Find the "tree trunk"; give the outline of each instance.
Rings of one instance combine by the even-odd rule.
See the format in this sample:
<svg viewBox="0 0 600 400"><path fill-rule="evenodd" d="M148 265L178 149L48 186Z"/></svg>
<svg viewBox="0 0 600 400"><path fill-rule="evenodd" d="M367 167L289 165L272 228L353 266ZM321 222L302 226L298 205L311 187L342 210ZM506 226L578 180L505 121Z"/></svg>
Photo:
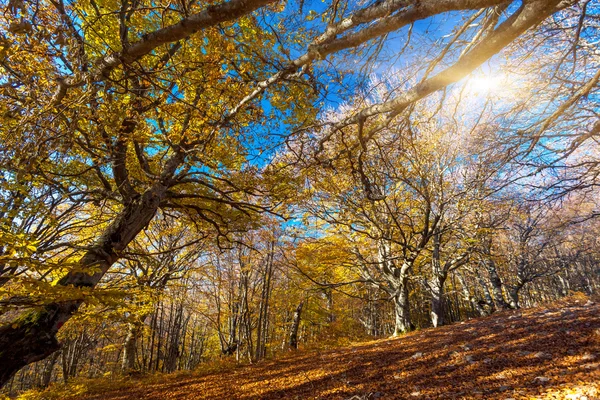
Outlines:
<svg viewBox="0 0 600 400"><path fill-rule="evenodd" d="M173 304L172 305L169 317L170 321L170 329L167 330L165 357L163 368L168 373L174 372L177 368L177 363L181 354L180 350L180 346L183 324L183 305L178 305L175 310Z"/></svg>
<svg viewBox="0 0 600 400"><path fill-rule="evenodd" d="M431 318L433 326L436 327L444 325L446 323L446 319L444 307L444 290L445 282L447 277L441 274L434 277L430 283L431 297Z"/></svg>
<svg viewBox="0 0 600 400"><path fill-rule="evenodd" d="M563 296L563 297L568 295L570 289L568 280L564 279L562 276L558 275L557 276L558 280L560 284L560 295Z"/></svg>
<svg viewBox="0 0 600 400"><path fill-rule="evenodd" d="M492 294L494 302L496 309L508 309L509 306L504 299L502 289L503 284L497 272L495 264L493 260L487 260L485 263L486 270L488 271L489 277L490 282L492 287Z"/></svg>
<svg viewBox="0 0 600 400"><path fill-rule="evenodd" d="M454 275L457 276L459 281L462 288L463 296L465 300L469 302L476 311L477 311L480 316L485 316L490 315L483 306L486 302L478 299L470 293L469 288L463 276L459 273Z"/></svg>
<svg viewBox="0 0 600 400"><path fill-rule="evenodd" d="M267 260L263 277L263 281L260 304L259 307L259 314L257 328L257 339L255 355L255 361L262 359L266 357L267 339L269 316L269 303L271 291L271 282L273 271L273 265L274 249L275 243L271 240L270 247L270 251Z"/></svg>
<svg viewBox="0 0 600 400"><path fill-rule="evenodd" d="M383 239L378 242L378 267L388 286L379 285L379 287L385 290L392 298L394 305L395 320L393 337L409 331L413 326L411 322L410 315L408 284L408 280L409 272L414 262L414 257L411 259L405 259L400 267L397 266L391 251L391 240Z"/></svg>
<svg viewBox="0 0 600 400"><path fill-rule="evenodd" d="M432 269L432 278L429 283L429 286L431 294L431 318L433 326L437 327L445 324L445 320L443 298L444 285L447 277L446 273L442 269L440 253L441 240L440 233L438 232L433 235L433 251L431 263Z"/></svg>
<svg viewBox="0 0 600 400"><path fill-rule="evenodd" d="M290 332L289 347L292 349L297 349L298 345L298 331L300 324L301 318L301 314L304 302L302 300L296 309L293 318L293 320Z"/></svg>
<svg viewBox="0 0 600 400"><path fill-rule="evenodd" d="M495 307L493 299L489 290L488 284L487 283L480 274L478 277L478 281L480 286L483 293L483 300L479 301L485 303L485 304L478 303L483 306L486 305L489 307L489 312L486 311L486 315L488 315L493 312L495 311Z"/></svg>
<svg viewBox="0 0 600 400"><path fill-rule="evenodd" d="M393 338L411 330L413 327L410 316L409 292L408 289L408 275L401 278L400 288L394 297L395 323Z"/></svg>
<svg viewBox="0 0 600 400"><path fill-rule="evenodd" d="M245 269L240 273L240 293L241 297L240 302L241 311L240 316L240 332L239 336L241 341L246 343L246 349L249 360L251 361L255 358L253 353L254 347L252 333L252 325L248 299L249 281L249 270Z"/></svg>
<svg viewBox="0 0 600 400"><path fill-rule="evenodd" d="M68 352L68 347L64 346L62 351L61 352L61 359L62 369L63 381L66 385L71 375L70 358L70 357L72 350Z"/></svg>
<svg viewBox="0 0 600 400"><path fill-rule="evenodd" d="M130 372L136 370L135 365L137 346L138 339L142 329L141 322L136 321L134 322L128 322L128 332L124 344L123 348L122 367L122 372ZM142 321L145 319L145 316L139 319Z"/></svg>
<svg viewBox="0 0 600 400"><path fill-rule="evenodd" d="M80 307L82 299L58 303L51 303L40 310L25 312L19 319L0 327L0 387L7 383L18 370L31 363L43 359L60 348L56 336L58 331ZM128 204L89 250L83 255L76 268L58 282L63 286L72 285L79 288L87 287L94 288L107 271L118 259L120 254L135 237L152 219L165 195L167 186L159 185Z"/></svg>
<svg viewBox="0 0 600 400"><path fill-rule="evenodd" d="M519 309L520 307L520 302L519 295L521 290L524 285L523 283L519 281L516 285L514 285L510 286L508 291L509 297L509 305L511 309Z"/></svg>
<svg viewBox="0 0 600 400"><path fill-rule="evenodd" d="M333 297L333 293L331 288L328 288L324 290L324 294L326 299L327 317L327 321L330 325L336 321L336 317L334 311Z"/></svg>
<svg viewBox="0 0 600 400"><path fill-rule="evenodd" d="M40 385L41 388L45 388L48 387L51 381L54 368L60 354L60 352L55 352L46 362L44 368Z"/></svg>

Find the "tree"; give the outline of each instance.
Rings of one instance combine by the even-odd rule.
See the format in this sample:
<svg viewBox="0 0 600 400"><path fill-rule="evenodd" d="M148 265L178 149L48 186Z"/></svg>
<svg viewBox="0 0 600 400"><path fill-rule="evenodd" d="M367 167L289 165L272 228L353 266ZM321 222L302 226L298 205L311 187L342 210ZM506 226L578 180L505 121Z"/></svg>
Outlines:
<svg viewBox="0 0 600 400"><path fill-rule="evenodd" d="M67 12L63 3L40 4L38 13L32 16L22 9L23 17L40 18L32 21L32 35L43 35L42 20L56 21L56 35L68 35L70 39L61 45L57 36L33 42L27 32L13 32L15 40L25 44L10 55L12 62L25 62L37 45L58 51L41 51L50 58L30 60L33 70L18 72L12 77L24 95L5 93L6 104L15 114L3 132L21 138L19 145L37 156L35 163L18 166L34 176L41 176L48 187L64 188L65 197L79 191L82 204L99 204L104 224L79 241L86 243L74 258L72 270L60 277L57 284L63 287L93 288L137 235L154 217L159 207L186 214L211 226L222 239L242 226L242 216L269 208L254 200L262 196L256 170L243 166L243 154L229 154L227 147L240 145L235 136L254 118L249 112L227 116L227 128L215 131L210 124L222 120L224 107L239 100L244 93L232 90L236 79L242 82L244 78L232 67L229 74L222 75L221 55L212 52L211 48L229 48L240 39L249 44L256 38L258 47L250 46L237 54L234 67L244 67L256 49L269 49L264 43L265 36L249 18L239 25L229 27L229 36L220 32L216 24L242 15L266 3L229 3L190 15L184 24L168 26L130 45L129 38L141 37L144 26L151 26L154 15L138 5L122 5L120 24L108 23L114 14L93 9L95 4L73 4ZM70 301L50 303L33 312L26 311L22 318L0 328L0 341L3 345L1 382L5 382L19 368L57 350L55 334L83 302L77 298ZM32 85L28 79L34 71L48 85L64 65L77 77L85 75L85 80L61 78L53 100L44 102L49 96L44 85ZM201 37L188 37L185 43L175 43L151 57L141 57L160 45L185 38L194 30L211 27L208 43ZM137 60L142 63L133 69L114 69L126 59L127 66ZM71 18L71 13L98 16L92 20ZM119 42L124 49L118 56L108 50ZM203 107L215 96L223 106ZM103 36L117 40L105 44ZM103 27L105 34L100 34L97 27ZM41 145L33 152L34 143ZM48 102L54 105L46 111ZM58 136L49 132L64 132Z"/></svg>
<svg viewBox="0 0 600 400"><path fill-rule="evenodd" d="M410 113L395 125L390 125L368 141L363 135L370 129L369 124L359 124L356 130L347 129L334 139L330 137L324 146L314 146L314 154L339 155L328 164L308 167L306 172L314 202L309 212L337 229L354 242L354 253L364 279L384 290L395 305L396 323L394 336L411 329L412 323L409 313L409 287L411 274L428 259L431 269L430 277L423 279L430 293L434 325L443 324L443 308L444 286L449 273L467 263L478 229L469 216L495 190L489 186L507 164L503 146L486 148L485 143L497 141L490 115L484 110L474 116L470 106L454 99L448 100L451 115L435 105L444 98L436 97L430 101L414 106ZM387 87L395 88L394 84L375 81L372 85L378 98L390 97ZM356 140L360 147L348 145ZM350 104L347 113L353 114ZM344 119L344 115L330 117Z"/></svg>

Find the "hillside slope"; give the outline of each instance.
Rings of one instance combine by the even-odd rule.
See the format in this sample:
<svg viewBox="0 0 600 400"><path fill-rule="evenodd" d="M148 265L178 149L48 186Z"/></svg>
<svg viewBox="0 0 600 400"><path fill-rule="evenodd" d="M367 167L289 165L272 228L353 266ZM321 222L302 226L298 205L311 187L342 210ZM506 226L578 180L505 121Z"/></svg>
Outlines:
<svg viewBox="0 0 600 400"><path fill-rule="evenodd" d="M589 399L600 398L600 306L587 301L572 301L559 307L533 309L498 313L489 317L434 329L427 329L394 339L379 340L330 351L300 353L274 361L269 361L214 374L169 379L168 375L162 383L134 382L123 390L79 397L86 400L175 399L306 399L310 398L357 399Z"/></svg>

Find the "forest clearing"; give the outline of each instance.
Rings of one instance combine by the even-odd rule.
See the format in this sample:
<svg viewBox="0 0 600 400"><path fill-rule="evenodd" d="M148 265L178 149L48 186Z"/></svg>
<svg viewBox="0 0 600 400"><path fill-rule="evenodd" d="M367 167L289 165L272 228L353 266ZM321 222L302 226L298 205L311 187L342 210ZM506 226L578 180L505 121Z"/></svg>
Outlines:
<svg viewBox="0 0 600 400"><path fill-rule="evenodd" d="M598 297L600 293L600 0L0 0L0 397L28 399L42 394L60 399L94 392L98 398L331 398L359 400L381 398L597 398Z"/></svg>
<svg viewBox="0 0 600 400"><path fill-rule="evenodd" d="M209 374L189 373L182 376L161 375L142 380L134 378L114 384L101 381L91 385L91 392L70 397L60 393L73 393L78 386L84 393L89 389L79 383L61 390L52 389L44 395L30 395L27 399L117 400L206 399L350 399L358 400L383 399L560 399L579 400L600 398L600 306L584 298L571 298L561 304L517 311L509 311L436 329L431 328L407 334L399 338L385 339L327 350L302 352L274 360L266 360L254 365L241 366Z"/></svg>

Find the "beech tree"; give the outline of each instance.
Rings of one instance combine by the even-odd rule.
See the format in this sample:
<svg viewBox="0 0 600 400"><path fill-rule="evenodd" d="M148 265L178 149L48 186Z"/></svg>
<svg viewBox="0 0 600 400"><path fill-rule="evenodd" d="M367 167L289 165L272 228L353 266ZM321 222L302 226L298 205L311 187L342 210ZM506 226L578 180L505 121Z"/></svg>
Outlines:
<svg viewBox="0 0 600 400"><path fill-rule="evenodd" d="M409 294L410 276L418 265L428 262L432 269L424 281L430 293L432 319L435 326L444 324L443 306L444 286L450 272L467 263L474 246L472 242L479 232L470 215L491 192L488 183L506 165L502 146L486 150L481 143L494 142L493 127L487 124L483 115L470 124L460 110L464 105L453 105L454 114L450 117L435 111L435 102L444 100L436 99L414 107L410 115L368 141L361 137L369 128L368 124L358 126L355 132L346 131L334 145L333 138L321 149L328 154L345 153L329 165L308 169L307 178L311 183L310 192L313 199L309 212L336 228L354 242L354 253L363 278L385 291L395 304L396 326L394 335L410 330L412 324L409 313ZM380 98L385 98L387 94L382 82L374 82ZM347 141L356 140L362 145L357 149L348 148Z"/></svg>

